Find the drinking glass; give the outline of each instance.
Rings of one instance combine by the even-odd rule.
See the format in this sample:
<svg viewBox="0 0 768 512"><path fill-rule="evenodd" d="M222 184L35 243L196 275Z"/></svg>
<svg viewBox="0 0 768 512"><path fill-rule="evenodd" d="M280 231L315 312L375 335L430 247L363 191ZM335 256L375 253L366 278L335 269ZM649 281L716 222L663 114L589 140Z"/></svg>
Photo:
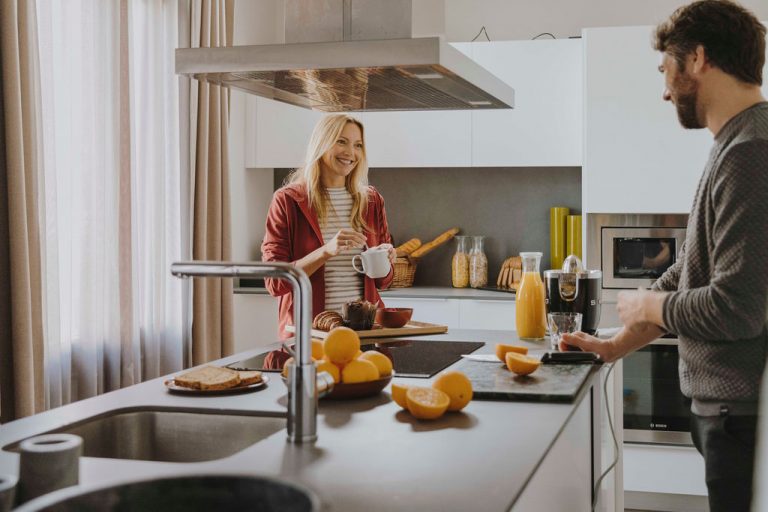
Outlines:
<svg viewBox="0 0 768 512"><path fill-rule="evenodd" d="M563 333L572 333L580 330L582 321L582 313L554 312L547 314L551 343L551 349L555 351L560 351L559 343ZM580 350L574 347L568 350Z"/></svg>

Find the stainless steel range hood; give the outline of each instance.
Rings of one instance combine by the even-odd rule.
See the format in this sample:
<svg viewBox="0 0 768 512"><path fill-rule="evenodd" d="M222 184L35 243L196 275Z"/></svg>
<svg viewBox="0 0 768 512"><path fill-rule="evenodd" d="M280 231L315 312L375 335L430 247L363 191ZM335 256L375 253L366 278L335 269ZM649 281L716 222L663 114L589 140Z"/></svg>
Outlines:
<svg viewBox="0 0 768 512"><path fill-rule="evenodd" d="M286 0L286 39L290 44L242 46L226 48L176 49L176 73L238 89L260 96L311 109L329 112L352 111L449 110L513 108L514 90L480 65L437 37L410 38L411 0Z"/></svg>

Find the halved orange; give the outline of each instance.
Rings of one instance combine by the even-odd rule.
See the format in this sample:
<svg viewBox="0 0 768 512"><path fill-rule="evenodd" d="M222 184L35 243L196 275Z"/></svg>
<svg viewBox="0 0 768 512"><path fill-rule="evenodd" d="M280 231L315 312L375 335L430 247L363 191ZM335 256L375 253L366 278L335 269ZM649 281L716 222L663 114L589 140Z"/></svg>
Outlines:
<svg viewBox="0 0 768 512"><path fill-rule="evenodd" d="M513 352L525 355L528 353L528 347L504 344L498 343L495 347L495 352L500 361L504 362L506 361L505 357L507 352Z"/></svg>
<svg viewBox="0 0 768 512"><path fill-rule="evenodd" d="M419 387L410 387L406 393L406 400L407 408L412 415L416 418L430 420L439 418L445 413L450 403L450 399L447 394L439 390L433 388Z"/></svg>
<svg viewBox="0 0 768 512"><path fill-rule="evenodd" d="M411 387L403 384L392 383L391 388L391 396L395 403L404 409L407 409L406 392Z"/></svg>
<svg viewBox="0 0 768 512"><path fill-rule="evenodd" d="M506 361L506 365L509 370L519 375L529 375L538 369L541 364L541 361L537 359L513 352L508 352L505 357Z"/></svg>

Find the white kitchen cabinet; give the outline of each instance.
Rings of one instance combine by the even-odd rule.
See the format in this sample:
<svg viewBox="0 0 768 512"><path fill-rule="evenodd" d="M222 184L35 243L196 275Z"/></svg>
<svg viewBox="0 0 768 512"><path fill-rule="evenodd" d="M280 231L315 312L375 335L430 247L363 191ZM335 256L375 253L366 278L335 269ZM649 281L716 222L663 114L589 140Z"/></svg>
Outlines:
<svg viewBox="0 0 768 512"><path fill-rule="evenodd" d="M413 320L443 325L445 325L449 328L460 328L459 321L459 306L460 300L456 299L434 298L401 298L387 297L383 299L386 307L397 307L414 308Z"/></svg>
<svg viewBox="0 0 768 512"><path fill-rule="evenodd" d="M459 323L462 329L512 330L516 330L515 319L515 302L510 300L492 300L470 299L460 299L460 310Z"/></svg>
<svg viewBox="0 0 768 512"><path fill-rule="evenodd" d="M279 340L278 331L278 299L268 294L252 293L235 293L233 297L234 307L234 349L237 353L271 344Z"/></svg>
<svg viewBox="0 0 768 512"><path fill-rule="evenodd" d="M467 167L472 165L471 156L471 111L424 111L422 112L385 112L351 113L364 123L369 163L369 167Z"/></svg>
<svg viewBox="0 0 768 512"><path fill-rule="evenodd" d="M515 104L513 110L478 110L472 112L472 166L516 167L537 166L582 166L582 44L580 39L483 42L472 43L468 51L465 46L456 46L515 89Z"/></svg>
<svg viewBox="0 0 768 512"><path fill-rule="evenodd" d="M269 99L248 95L246 103L246 168L295 168L303 162L307 145L316 122L322 117L323 113L298 107Z"/></svg>

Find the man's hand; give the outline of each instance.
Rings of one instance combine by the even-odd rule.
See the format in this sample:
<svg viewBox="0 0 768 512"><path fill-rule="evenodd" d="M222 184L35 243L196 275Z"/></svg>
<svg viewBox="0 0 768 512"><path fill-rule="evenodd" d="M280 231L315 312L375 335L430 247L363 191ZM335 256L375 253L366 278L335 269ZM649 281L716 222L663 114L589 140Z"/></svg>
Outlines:
<svg viewBox="0 0 768 512"><path fill-rule="evenodd" d="M663 304L667 293L650 291L641 288L636 291L623 291L618 293L617 309L619 317L626 329L638 333L646 332L650 323L663 328Z"/></svg>
<svg viewBox="0 0 768 512"><path fill-rule="evenodd" d="M617 350L614 339L603 340L580 331L573 333L564 333L562 336L559 349L564 352L568 350L568 345L575 346L585 351L596 353L604 362L612 362L624 355Z"/></svg>

